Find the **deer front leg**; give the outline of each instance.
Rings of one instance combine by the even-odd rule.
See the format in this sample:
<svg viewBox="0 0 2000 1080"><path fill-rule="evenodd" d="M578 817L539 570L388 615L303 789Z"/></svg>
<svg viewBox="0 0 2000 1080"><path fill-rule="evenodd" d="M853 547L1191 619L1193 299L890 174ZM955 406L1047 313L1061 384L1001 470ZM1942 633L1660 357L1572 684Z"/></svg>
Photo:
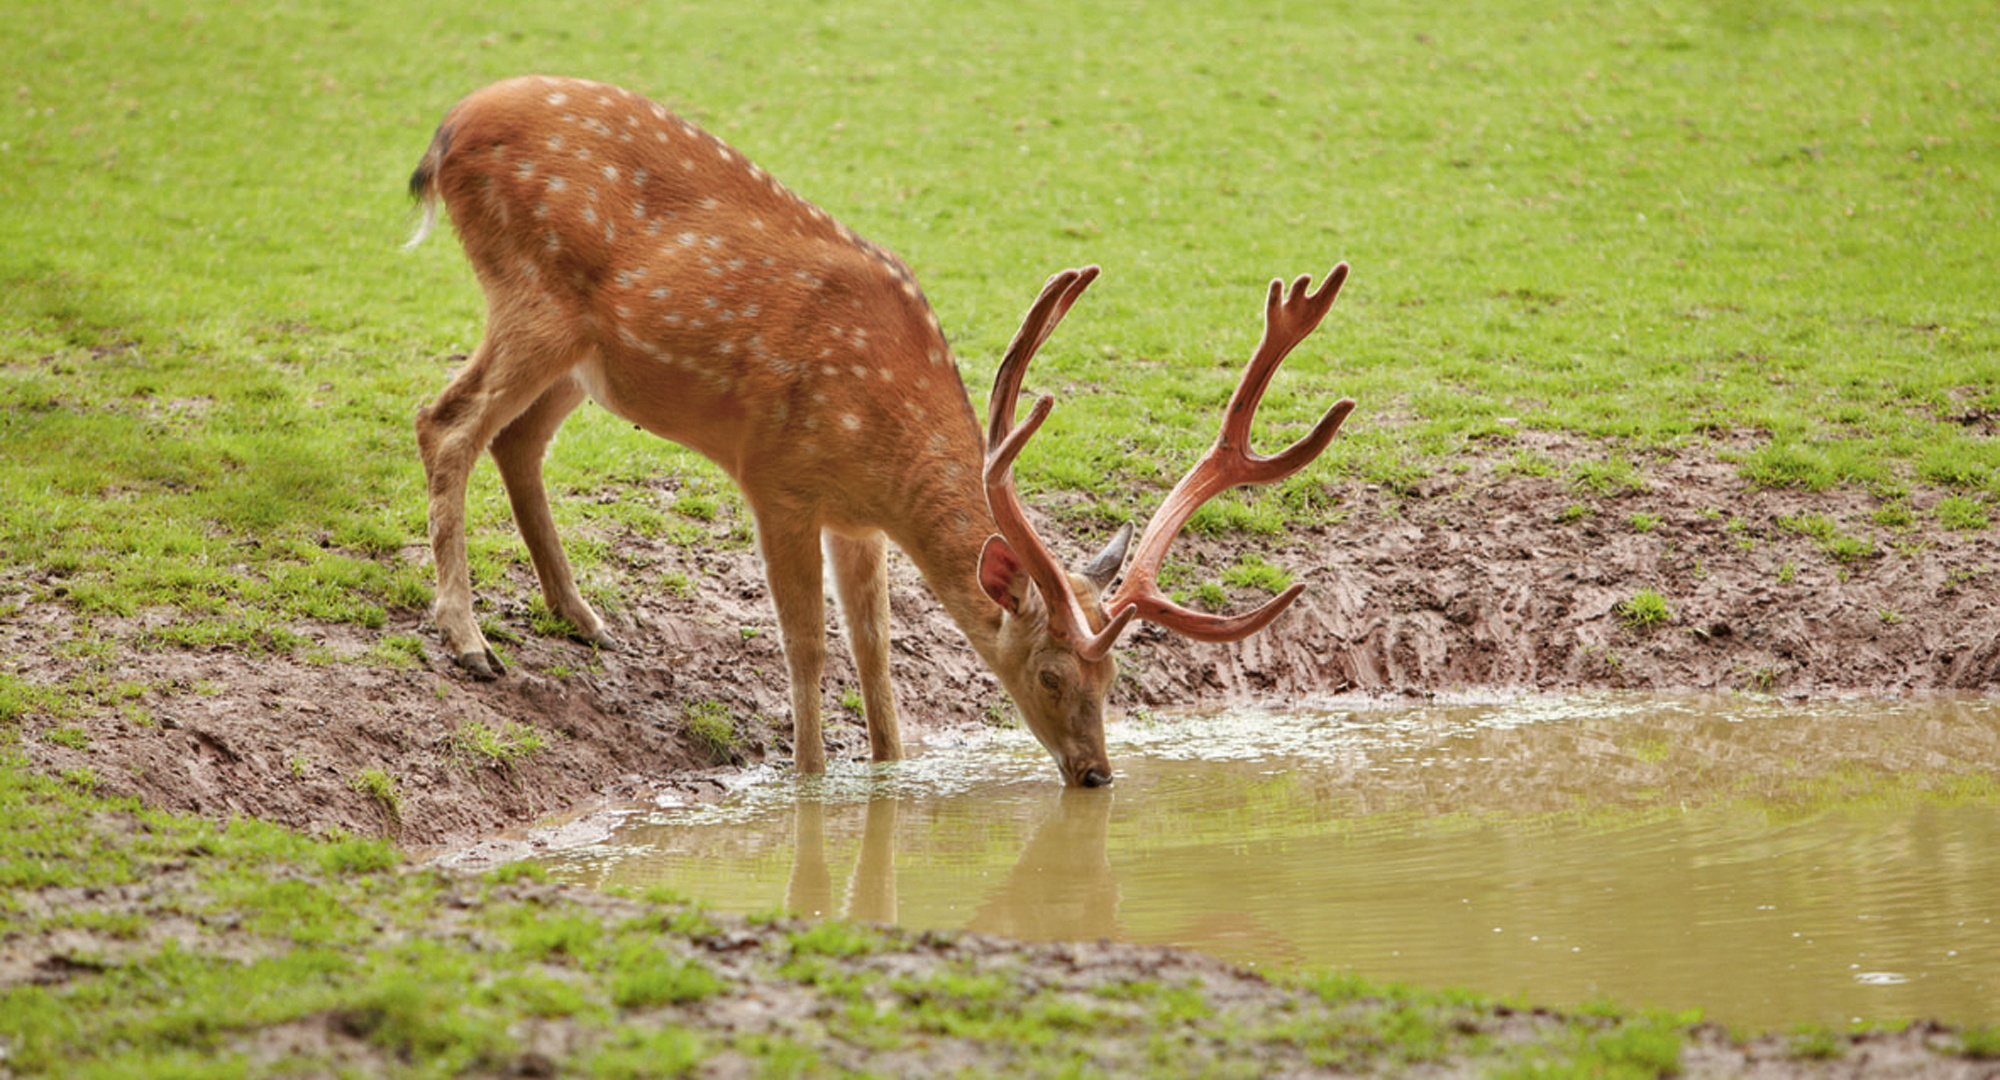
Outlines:
<svg viewBox="0 0 2000 1080"><path fill-rule="evenodd" d="M804 514L755 509L760 550L779 623L789 674L793 720L795 769L802 775L816 775L825 772L825 752L821 722L821 683L825 658L825 610L819 528Z"/></svg>
<svg viewBox="0 0 2000 1080"><path fill-rule="evenodd" d="M880 531L852 538L829 532L825 538L825 548L833 566L835 588L859 673L866 722L873 761L900 761L903 756L889 667L890 632L886 566L886 539Z"/></svg>
<svg viewBox="0 0 2000 1080"><path fill-rule="evenodd" d="M551 514L542 477L542 464L546 448L560 425L585 395L581 386L572 379L561 379L544 392L530 407L495 436L490 449L505 485L516 525L528 548L548 609L574 626L577 640L607 650L616 649L616 641L606 632L602 619L579 593Z"/></svg>

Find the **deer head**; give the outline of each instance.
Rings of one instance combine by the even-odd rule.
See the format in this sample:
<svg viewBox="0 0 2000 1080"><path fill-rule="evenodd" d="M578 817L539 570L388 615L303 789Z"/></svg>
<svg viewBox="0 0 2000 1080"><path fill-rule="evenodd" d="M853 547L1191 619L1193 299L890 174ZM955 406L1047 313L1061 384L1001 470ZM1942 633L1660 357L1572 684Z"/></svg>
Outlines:
<svg viewBox="0 0 2000 1080"><path fill-rule="evenodd" d="M1279 280L1269 285L1264 336L1225 408L1221 430L1214 444L1169 495L1142 534L1133 568L1116 591L1106 595L1124 559L1131 532L1129 524L1078 574L1065 571L1030 525L1012 480L1011 465L1053 409L1053 396L1042 395L1018 428L1013 419L1028 362L1099 271L1095 266L1061 272L1048 281L1003 357L989 402L985 488L998 533L986 542L979 567L982 589L1005 610L1001 635L1005 663L995 665L1033 734L1056 759L1067 782L1083 786L1107 785L1112 777L1103 737L1103 701L1116 676L1112 648L1135 617L1207 643L1236 641L1267 626L1304 591L1299 583L1254 611L1229 617L1197 612L1173 603L1160 589L1156 578L1170 544L1199 506L1234 485L1272 483L1296 472L1321 454L1355 404L1348 398L1334 404L1307 435L1275 456L1258 456L1247 445L1254 414L1279 364L1325 317L1347 276L1348 266L1338 264L1315 293L1304 275L1287 291Z"/></svg>

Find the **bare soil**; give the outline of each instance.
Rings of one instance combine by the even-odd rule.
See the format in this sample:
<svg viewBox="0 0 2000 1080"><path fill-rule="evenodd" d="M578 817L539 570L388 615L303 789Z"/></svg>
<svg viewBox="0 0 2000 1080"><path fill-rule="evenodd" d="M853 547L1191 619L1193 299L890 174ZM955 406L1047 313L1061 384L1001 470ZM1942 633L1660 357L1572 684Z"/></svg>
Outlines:
<svg viewBox="0 0 2000 1080"><path fill-rule="evenodd" d="M1802 697L2000 690L2000 530L1946 531L1930 512L1942 494L1917 490L1905 500L1909 525L1877 525L1884 500L1853 490L1816 493L1751 487L1714 451L1692 450L1643 462L1643 487L1598 494L1556 476L1512 476L1496 454L1401 494L1359 483L1340 488L1340 521L1284 536L1182 537L1175 557L1205 565L1204 580L1250 549L1307 583L1307 594L1267 632L1235 645L1202 645L1143 624L1126 639L1113 709L1297 702L1344 692L1416 695L1465 690L1728 689ZM451 667L422 611L395 611L379 632L326 624L294 627L322 646L312 657L129 648L144 620L92 628L120 646L107 674L155 688L120 708L61 722L88 735L87 750L45 739L50 722L30 718L25 747L34 766L51 772L89 766L103 788L172 810L389 836L410 847L456 844L561 811L670 784L693 794L718 790L714 770L790 757L785 666L754 551L718 532L716 545L689 551L646 537L610 537L615 556L596 582L624 600L610 615L622 649L603 654L529 627L532 574L517 566L507 589L481 588L491 621L513 635L507 676L476 683ZM893 562L894 670L906 733L992 723L1011 712L1002 693L907 563ZM100 652L54 647L75 632L73 618L57 604L32 604L0 631L0 647L29 679L51 679L106 660ZM837 699L855 680L836 625L831 627L828 734L835 754L865 754L861 721ZM542 734L546 748L509 765L466 752L456 734L475 722L496 730L512 720ZM685 711L710 701L737 717L738 743L720 750L687 736ZM1818 516L1875 552L1843 562L1787 521ZM362 657L386 636L401 633L427 642L423 664L394 668ZM1648 589L1672 612L1664 622L1636 626L1618 607ZM1580 451L1556 437L1524 432L1520 441L1560 464ZM373 768L396 782L394 804L357 790L356 777ZM685 597L657 585L665 573L682 572L696 587ZM1075 536L1075 555L1102 538Z"/></svg>

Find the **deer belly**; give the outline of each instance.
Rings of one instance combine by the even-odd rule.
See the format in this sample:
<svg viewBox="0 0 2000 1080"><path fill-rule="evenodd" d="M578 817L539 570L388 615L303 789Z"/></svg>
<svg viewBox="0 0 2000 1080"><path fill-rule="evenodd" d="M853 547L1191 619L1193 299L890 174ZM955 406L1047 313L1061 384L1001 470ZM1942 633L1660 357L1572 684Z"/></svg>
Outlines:
<svg viewBox="0 0 2000 1080"><path fill-rule="evenodd" d="M672 363L648 358L638 361L609 362L599 353L573 368L572 377L593 400L614 415L658 436L682 444L727 467L742 436L744 412L735 379L711 366Z"/></svg>

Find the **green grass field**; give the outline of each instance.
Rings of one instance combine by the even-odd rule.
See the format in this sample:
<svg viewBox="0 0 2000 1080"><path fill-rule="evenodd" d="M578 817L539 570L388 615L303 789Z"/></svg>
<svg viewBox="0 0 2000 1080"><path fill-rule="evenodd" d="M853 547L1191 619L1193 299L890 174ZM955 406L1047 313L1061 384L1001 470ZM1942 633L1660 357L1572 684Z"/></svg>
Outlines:
<svg viewBox="0 0 2000 1080"><path fill-rule="evenodd" d="M421 481L408 422L480 333L481 297L449 237L408 254L405 180L443 109L478 84L526 70L581 74L634 86L696 118L859 230L906 255L933 297L977 398L1023 308L1051 270L1095 260L1107 271L1030 374L1066 398L1021 467L1028 489L1075 489L1127 516L1209 439L1216 410L1258 332L1263 283L1351 261L1355 274L1333 316L1278 380L1262 428L1274 445L1345 393L1362 407L1327 458L1267 498L1276 515L1316 513L1327 481L1353 475L1400 485L1534 428L1577 432L1620 454L1730 436L1748 475L1771 485L1945 486L1984 506L2000 494L2000 444L1959 419L2000 411L1996 190L2000 190L2000 31L1983 5L1593 4L1130 5L954 3L913 19L898 6L527 5L469 22L456 4L17 4L0 54L9 75L0 128L0 540L15 595L38 567L83 614L176 607L168 642L296 648L282 624L298 616L378 625L386 606L423 604L429 576L396 549L423 540ZM688 456L588 412L572 422L550 471L557 491L671 472L716 478ZM475 490L477 568L519 557L491 471ZM612 507L610 526L657 526Z"/></svg>
<svg viewBox="0 0 2000 1080"><path fill-rule="evenodd" d="M1272 494L1236 497L1252 523L1337 513L1328 483L1361 478L1399 490L1474 453L1511 458L1519 431L1552 429L1595 440L1607 484L1645 468L1648 452L1715 443L1762 485L1949 490L1956 528L1988 528L2000 495L2000 291L2000 24L1975 0L1887 5L1614 0L1597 4L957 2L912 17L904 4L778 0L754 6L549 0L493 8L435 2L11 2L0 57L0 619L52 600L68 608L76 633L48 645L83 659L137 646L310 650L300 619L383 626L388 611L429 602L422 481L409 421L480 334L482 299L449 236L409 253L406 180L444 108L488 80L538 70L620 82L686 112L857 230L906 256L937 307L979 403L1004 343L1048 272L1095 261L1106 273L1039 358L1028 384L1063 398L1019 470L1029 491L1078 491L1109 515L1130 516L1193 459L1259 331L1264 283L1350 261L1355 272L1333 315L1281 374L1259 425L1264 447L1280 445L1343 394L1361 407L1325 458ZM352 1008L375 1042L446 1072L507 1041L521 1014L625 1015L614 957L591 954L582 983L508 974L472 1013L435 1009L478 964L419 934L400 950L342 911L313 909L289 927L266 926L255 1001L229 988L240 973L168 949L88 988L87 1016L30 987L9 998L17 1065L33 1069L92 1052L103 1075L229 1075L205 1055L231 1026ZM22 679L12 657L0 661L0 883L12 890L115 885L193 859L202 905L225 915L311 907L283 877L322 882L400 927L444 885L388 872L386 849L147 816L88 796L93 777L30 778L9 746L25 714L108 707L138 693L106 662L62 687ZM613 532L685 529L641 499L589 504L560 493L677 474L687 515L705 520L732 496L709 466L587 409L572 420L550 464L557 514L586 568ZM523 558L492 470L480 470L471 507L476 578ZM1582 1050L1527 1075L1606 1075Z"/></svg>

